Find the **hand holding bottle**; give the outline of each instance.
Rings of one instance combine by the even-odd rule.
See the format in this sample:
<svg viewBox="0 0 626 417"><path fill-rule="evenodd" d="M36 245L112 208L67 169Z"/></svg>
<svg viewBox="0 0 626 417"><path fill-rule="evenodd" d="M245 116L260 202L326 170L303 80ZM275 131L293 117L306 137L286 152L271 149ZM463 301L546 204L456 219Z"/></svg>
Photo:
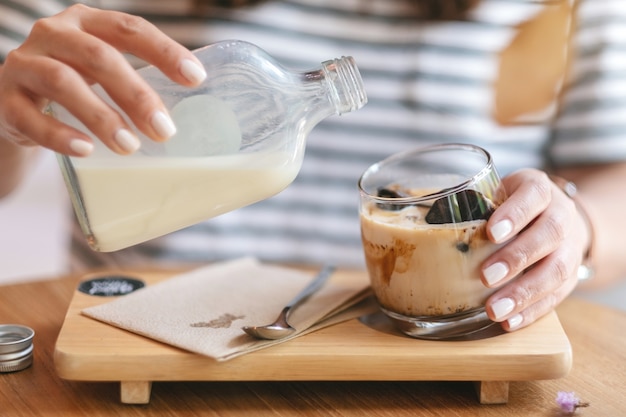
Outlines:
<svg viewBox="0 0 626 417"><path fill-rule="evenodd" d="M94 151L89 158L61 157L59 161L80 223L87 240L93 249L101 251L114 251L164 234L274 195L293 181L301 166L308 133L321 121L327 117L360 109L367 101L360 74L353 59L345 57L324 61L318 67L304 71L288 69L255 45L237 40L226 40L193 51L194 55L206 68L209 76L196 88L185 88L167 78L156 66L147 66L136 73L156 91L178 127L178 131L168 142L155 142L138 130L134 130L141 143L141 150L134 155L119 157L96 142ZM88 129L59 103L55 102L49 106L55 118L81 130ZM92 89L114 108L119 108L99 85Z"/></svg>
<svg viewBox="0 0 626 417"><path fill-rule="evenodd" d="M206 76L204 69L191 52L168 37L144 19L119 12L99 10L76 4L56 16L39 20L26 41L18 48L10 53L0 71L0 138L22 145L40 145L66 155L83 156L90 154L93 148L92 139L85 133L44 114L45 107L54 100L66 108L113 151L120 154L133 153L139 146L139 141L122 116L108 105L89 87L98 82L143 134L156 141L164 141L177 131L159 96L136 72L122 54L130 53L156 66L174 81L185 86L198 85Z"/></svg>

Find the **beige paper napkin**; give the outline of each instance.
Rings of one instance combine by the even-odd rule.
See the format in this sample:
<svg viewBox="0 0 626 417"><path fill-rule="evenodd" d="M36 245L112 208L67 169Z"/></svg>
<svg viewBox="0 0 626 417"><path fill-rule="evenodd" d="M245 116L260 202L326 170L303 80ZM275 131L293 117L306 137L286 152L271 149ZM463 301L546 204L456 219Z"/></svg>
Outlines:
<svg viewBox="0 0 626 417"><path fill-rule="evenodd" d="M241 327L247 325L261 325L273 322L284 306L312 279L315 274L280 266L263 264L252 258L244 258L211 265L187 272L121 297L111 302L84 309L82 313L87 316L156 340L222 361L277 344L311 331L365 314L373 309L370 303L362 302L370 293L367 279L343 279L337 274L333 275L320 290L291 312L289 323L298 330L296 334L284 339L272 341L256 339L242 332Z"/></svg>

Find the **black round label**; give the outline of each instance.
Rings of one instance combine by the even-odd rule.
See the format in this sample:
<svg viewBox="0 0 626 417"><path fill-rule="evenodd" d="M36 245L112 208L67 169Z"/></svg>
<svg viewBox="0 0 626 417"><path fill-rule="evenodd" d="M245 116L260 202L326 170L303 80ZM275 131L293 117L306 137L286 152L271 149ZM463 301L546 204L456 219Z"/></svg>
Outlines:
<svg viewBox="0 0 626 417"><path fill-rule="evenodd" d="M79 284L78 290L83 293L94 296L100 296L105 297L125 295L133 292L145 286L144 282L135 278L119 275L108 275L103 277L94 278L84 281Z"/></svg>

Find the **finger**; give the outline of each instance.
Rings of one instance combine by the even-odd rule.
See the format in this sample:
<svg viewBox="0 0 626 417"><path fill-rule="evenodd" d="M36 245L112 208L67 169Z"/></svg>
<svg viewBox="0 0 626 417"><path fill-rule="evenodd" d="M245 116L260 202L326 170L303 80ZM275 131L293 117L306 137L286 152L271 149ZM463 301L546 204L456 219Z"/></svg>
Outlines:
<svg viewBox="0 0 626 417"><path fill-rule="evenodd" d="M526 326L551 310L571 292L576 284L576 272L579 261L572 251L561 250L553 253L536 264L525 273L492 295L486 302L486 310L491 320L503 323L503 327L507 330L515 329Z"/></svg>
<svg viewBox="0 0 626 417"><path fill-rule="evenodd" d="M12 133L10 139L21 145L29 146L34 145L39 145L64 155L80 157L89 155L93 149L91 139L82 133L52 118L41 113L30 98L24 95L14 95L7 100L7 111L4 116L12 122Z"/></svg>
<svg viewBox="0 0 626 417"><path fill-rule="evenodd" d="M170 79L183 85L194 86L200 84L206 76L202 63L187 49L166 35L155 26L143 18L118 12L90 9L90 13L86 13L83 22L83 28L92 35L110 44L119 50L130 53L146 61L159 67Z"/></svg>
<svg viewBox="0 0 626 417"><path fill-rule="evenodd" d="M45 52L48 56L74 70L84 78L98 82L110 97L129 118L138 129L150 138L159 141L166 140L175 133L175 129L159 96L138 74L119 51L112 46L95 37L77 30L68 32L65 28L60 31L49 30L52 37ZM105 143L110 144L108 139L117 133L116 124L111 123L113 119L122 117L112 107L106 106L102 99L98 99L101 103L92 110L102 118L100 123L93 119L85 119L73 111L67 108ZM70 87L66 93L74 95L78 94ZM95 103L91 98L90 103ZM93 123L100 124L96 127Z"/></svg>
<svg viewBox="0 0 626 417"><path fill-rule="evenodd" d="M555 197L550 199L551 203L532 223L517 236L487 259L484 264L482 275L484 284L489 287L497 287L517 276L529 267L556 250L563 242L570 227L576 211L574 204L570 199L562 198L559 190L553 189L557 193Z"/></svg>
<svg viewBox="0 0 626 417"><path fill-rule="evenodd" d="M66 45L68 32L72 38L82 33L91 35L118 50L122 52L132 54L158 67L172 80L183 85L194 86L203 81L205 75L202 63L187 49L166 35L155 26L143 18L121 12L91 8L81 4L77 4L70 7L63 12L51 18L39 20L32 29L31 36L36 42L39 37L39 44L43 39L47 48ZM95 49L93 58L86 63L97 65L102 63L99 49ZM75 51L70 51L66 48L62 48L56 51L63 53L71 59L76 56Z"/></svg>
<svg viewBox="0 0 626 417"><path fill-rule="evenodd" d="M551 182L545 173L531 169L516 172L502 180L510 196L494 211L488 222L488 236L496 243L501 243L514 236L530 224L539 214L545 210L551 200Z"/></svg>
<svg viewBox="0 0 626 417"><path fill-rule="evenodd" d="M155 26L141 18L118 12L100 10L78 5L52 18L39 20L32 31L30 41L36 45L45 45L44 53L72 67L85 78L99 83L112 99L131 120L136 127L147 136L158 141L164 140L174 135L177 131L159 96L139 75L119 51L130 52L156 65L175 81L187 85L195 85L202 81L206 75L200 63L193 54L158 30ZM42 42L42 37L46 37L46 42Z"/></svg>
<svg viewBox="0 0 626 417"><path fill-rule="evenodd" d="M576 279L571 279L562 286L521 311L510 317L501 323L502 328L507 331L515 331L531 324L552 311L573 291L577 283Z"/></svg>
<svg viewBox="0 0 626 417"><path fill-rule="evenodd" d="M120 115L102 101L75 71L59 62L47 57L27 55L17 52L11 54L10 64L12 68L13 81L24 90L24 95L32 97L47 97L57 102L82 121L84 125L114 151L121 154L127 154L136 150L139 145L138 139L131 133L129 127ZM91 143L86 133L62 124L50 118L42 118L41 109L36 107L33 99L14 104L13 108L20 109L33 118L30 122L19 114L14 117L21 132L46 147L57 150L74 148L70 154L86 150L84 143L72 141L79 139ZM57 132L50 132L49 128L64 126Z"/></svg>
<svg viewBox="0 0 626 417"><path fill-rule="evenodd" d="M174 135L176 130L160 97L148 83L137 73L123 56L116 49L92 36L81 36L77 41L76 48L90 51L86 61L98 62L95 64L81 64L70 61L75 58L55 56L58 60L68 63L70 67L75 68L82 76L96 81L123 113L127 115L139 131L156 141L163 141ZM114 112L112 108L106 109L100 104L98 111ZM108 136L116 131L108 130ZM105 116L110 119L113 115Z"/></svg>

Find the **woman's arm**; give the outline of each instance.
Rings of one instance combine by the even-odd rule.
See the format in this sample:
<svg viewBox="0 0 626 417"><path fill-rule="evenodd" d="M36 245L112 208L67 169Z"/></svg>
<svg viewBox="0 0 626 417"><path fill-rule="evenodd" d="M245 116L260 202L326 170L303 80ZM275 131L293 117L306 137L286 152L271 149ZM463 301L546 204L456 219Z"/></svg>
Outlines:
<svg viewBox="0 0 626 417"><path fill-rule="evenodd" d="M17 145L5 139L0 134L0 199L6 196L14 190L28 171L37 152L37 148ZM3 68L0 64L0 78L2 75Z"/></svg>
<svg viewBox="0 0 626 417"><path fill-rule="evenodd" d="M624 242L626 235L626 217L624 209L626 205L626 196L624 192L626 181L626 163L611 164L567 169L560 170L557 174L574 182L577 187L577 195L582 205L587 212L595 230L591 262L595 272L593 279L583 284L585 288L604 287L626 277L626 257L623 252Z"/></svg>
<svg viewBox="0 0 626 417"><path fill-rule="evenodd" d="M4 139L0 138L0 199L11 193L18 185L22 180L34 161L38 148L34 147L27 147L14 144Z"/></svg>

